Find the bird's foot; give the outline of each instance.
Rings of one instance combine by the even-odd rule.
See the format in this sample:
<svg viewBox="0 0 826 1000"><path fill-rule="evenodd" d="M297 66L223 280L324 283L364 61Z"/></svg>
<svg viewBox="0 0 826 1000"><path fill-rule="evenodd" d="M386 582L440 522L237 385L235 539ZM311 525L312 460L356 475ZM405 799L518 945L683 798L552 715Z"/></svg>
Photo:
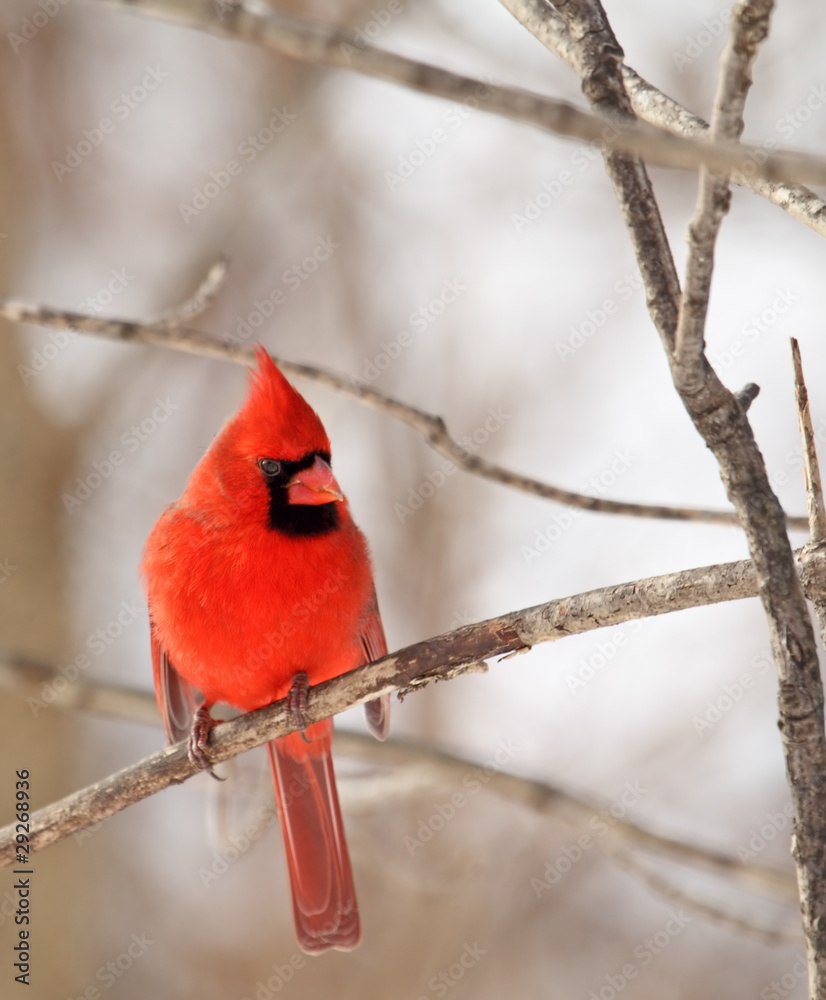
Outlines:
<svg viewBox="0 0 826 1000"><path fill-rule="evenodd" d="M214 771L207 750L210 732L217 723L210 715L212 704L207 702L198 708L193 719L188 745L188 756L190 761L199 768L208 772L214 779L224 781Z"/></svg>
<svg viewBox="0 0 826 1000"><path fill-rule="evenodd" d="M312 742L304 735L307 728L306 713L308 701L309 683L309 678L306 672L299 672L293 678L286 700L286 710L288 716L302 736L305 742Z"/></svg>

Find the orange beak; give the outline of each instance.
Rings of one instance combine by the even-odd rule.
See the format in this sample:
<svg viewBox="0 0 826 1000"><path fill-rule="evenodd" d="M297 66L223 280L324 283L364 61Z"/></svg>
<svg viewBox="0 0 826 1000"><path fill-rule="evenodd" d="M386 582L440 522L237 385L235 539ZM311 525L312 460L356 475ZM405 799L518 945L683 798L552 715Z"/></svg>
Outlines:
<svg viewBox="0 0 826 1000"><path fill-rule="evenodd" d="M344 497L330 467L321 457L317 456L312 466L296 474L289 482L287 488L287 495L289 504L306 505L320 505L337 501L343 501Z"/></svg>

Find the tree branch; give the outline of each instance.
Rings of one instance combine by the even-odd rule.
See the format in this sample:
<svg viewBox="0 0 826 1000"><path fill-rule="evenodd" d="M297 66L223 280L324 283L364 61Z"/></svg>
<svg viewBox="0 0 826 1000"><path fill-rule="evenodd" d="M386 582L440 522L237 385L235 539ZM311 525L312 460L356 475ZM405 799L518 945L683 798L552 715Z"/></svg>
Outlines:
<svg viewBox="0 0 826 1000"><path fill-rule="evenodd" d="M739 915L717 904L711 903L679 887L649 863L625 852L615 855L615 861L645 883L655 892L675 904L689 908L710 922L727 927L737 932L759 937L771 944L779 944L800 941L801 933L800 925L770 926Z"/></svg>
<svg viewBox="0 0 826 1000"><path fill-rule="evenodd" d="M308 725L396 689L406 694L436 680L445 680L479 668L480 661L527 650L538 644L644 617L756 595L756 579L753 567L746 561L689 570L586 592L480 622L411 646L311 689L306 717ZM198 770L188 759L186 742L181 742L31 815L30 841L32 851L40 850L65 837L86 828L163 789L192 777ZM216 764L295 729L282 701L247 714L212 729L209 754ZM15 824L0 829L0 868L15 861Z"/></svg>
<svg viewBox="0 0 826 1000"><path fill-rule="evenodd" d="M674 265L667 247L660 239L661 221L649 184L640 184L624 193L615 181L626 218L634 216L637 229L656 217L647 245L660 244L660 260L640 256L638 236L630 225L644 280L656 307L649 310L666 348L673 381L695 426L717 459L727 494L740 515L757 572L780 681L778 702L787 775L795 811L793 849L797 870L809 962L811 996L826 999L826 740L824 736L823 694L814 635L783 521L782 510L770 487L765 467L744 410L713 372L695 336L681 353L690 363L682 364L673 350L680 302L676 294L669 310L660 308L662 289L673 286ZM584 90L594 106L613 106L623 113L628 105L620 69L621 53L598 0L557 0L556 4L576 45ZM728 46L721 76L736 77L727 61L748 52L753 28L765 15L767 4L739 2L732 23L735 40ZM659 269L658 279L651 281L651 268ZM611 174L610 154L605 160Z"/></svg>
<svg viewBox="0 0 826 1000"><path fill-rule="evenodd" d="M621 68L625 89L635 114L639 119L674 133L698 138L708 134L708 124L638 75L635 71L623 63ZM768 200L822 236L826 236L826 202L812 191L800 184L766 180L758 176L751 165L748 173L738 172L732 176L731 181ZM504 7L541 43L571 67L575 68L574 46L563 18L543 0L501 0ZM764 143L764 149L774 148L777 142L771 138ZM760 159L766 154L761 150Z"/></svg>
<svg viewBox="0 0 826 1000"><path fill-rule="evenodd" d="M399 769L407 768L417 776L415 792L460 786L468 774L479 775L487 791L539 813L557 818L580 830L594 830L593 822L606 814L612 803L590 799L545 781L504 773L463 757L407 740L391 739L381 743L363 733L340 730L336 733L336 752L347 757L395 769L391 789L396 796L410 797L411 785L400 776ZM604 825L604 834L593 840L597 850L648 884L652 890L681 905L690 907L706 918L773 941L799 937L800 929L770 928L738 917L680 890L632 852L642 851L664 856L692 868L702 868L742 888L787 902L797 899L794 877L773 867L746 864L730 853L662 835L629 819L611 815L611 826ZM153 694L141 689L77 678L69 684L61 670L14 654L0 655L0 686L21 697L36 698L45 688L57 694L48 705L64 709L79 709L160 728L161 722ZM388 807L388 788L381 783L368 801L371 806Z"/></svg>
<svg viewBox="0 0 826 1000"><path fill-rule="evenodd" d="M810 529L810 544L816 546L826 543L826 508L824 504L824 495L816 448L816 441L807 391L803 373L799 344L796 338L791 338L791 344L796 398L801 436L803 441L804 451L808 513Z"/></svg>
<svg viewBox="0 0 826 1000"><path fill-rule="evenodd" d="M648 161L668 168L697 169L702 165L723 172L740 171L769 180L826 184L826 159L799 152L767 153L762 148L703 141L640 123L624 122L622 129L607 129L603 120L563 101L517 89L490 84L361 43L350 33L274 11L252 11L241 6L220 14L210 0L98 0L108 6L141 13L205 31L218 36L255 43L287 57L362 73L424 93L456 101L472 101L480 110L529 124L563 137L599 144L644 157Z"/></svg>
<svg viewBox="0 0 826 1000"><path fill-rule="evenodd" d="M79 668L73 667L72 671L59 671L50 665L13 651L2 651L0 655L0 686L26 700L35 717L41 712L53 707L69 710L81 710L156 726L160 721L154 695L140 689L88 679L80 674Z"/></svg>
<svg viewBox="0 0 826 1000"><path fill-rule="evenodd" d="M547 782L506 773L465 758L412 741L393 739L380 743L369 735L340 729L336 734L336 751L347 757L395 769L391 792L396 796L410 797L411 784L400 777L399 770L406 768L417 774L416 792L461 785L469 773L481 775L485 788L502 798L545 815L557 818L580 830L594 830L593 821L608 813L610 802L588 798ZM758 892L784 902L797 900L794 876L775 868L744 863L730 853L666 836L630 820L611 815L611 825L593 842L599 851L642 877L656 891L675 899L670 883L659 884L629 851L653 853L693 868L700 868L752 892ZM154 695L146 690L78 678L68 683L63 671L12 653L0 658L0 685L19 697L38 698L46 688L55 694L47 704L67 710L80 709L161 728L161 722ZM388 807L388 789L382 783L368 801L371 806ZM777 931L748 923L737 928L772 938ZM707 903L680 895L678 901L706 913Z"/></svg>
<svg viewBox="0 0 826 1000"><path fill-rule="evenodd" d="M715 176L705 168L700 171L699 195L694 217L689 225L686 278L675 338L673 363L680 372L685 392L693 393L692 383L702 384L706 368L704 332L714 266L714 249L721 224L730 207L730 188L727 176ZM758 0L754 3L739 3L735 10L732 30L721 58L721 67L710 132L713 139L737 140L744 129L743 114L747 95L752 83L751 70L760 45L768 35L773 0Z"/></svg>
<svg viewBox="0 0 826 1000"><path fill-rule="evenodd" d="M304 378L351 397L406 424L421 434L432 448L466 472L543 499L594 512L660 519L739 525L736 512L641 504L579 494L509 470L472 453L451 437L442 418L402 402L360 382L357 378L348 378L317 367L274 357L279 367L287 374ZM255 364L253 349L218 339L211 335L180 324L176 317L198 297L197 293L185 306L149 323L105 317L0 299L0 316L11 321L61 329L66 328L108 339L163 347L242 364ZM805 517L789 516L788 527L806 530L809 524Z"/></svg>

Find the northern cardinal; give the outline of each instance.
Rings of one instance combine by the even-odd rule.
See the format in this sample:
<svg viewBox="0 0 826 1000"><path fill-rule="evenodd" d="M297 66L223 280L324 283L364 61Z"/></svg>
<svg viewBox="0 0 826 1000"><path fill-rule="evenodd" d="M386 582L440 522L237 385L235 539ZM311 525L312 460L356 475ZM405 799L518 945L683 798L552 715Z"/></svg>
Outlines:
<svg viewBox="0 0 826 1000"><path fill-rule="evenodd" d="M366 540L355 524L331 469L330 443L319 418L261 347L257 348L258 373L251 371L248 397L238 413L225 425L193 472L183 496L163 512L148 539L142 565L149 605L155 688L169 743L190 735L190 757L207 769L211 705L221 702L249 711L285 697L299 724L309 684L318 684L387 654ZM332 720L326 720L268 744L291 886L297 938L303 949L314 954L328 948L353 949L360 940L359 916L331 760ZM389 722L389 694L366 705L368 724L378 739L386 738Z"/></svg>

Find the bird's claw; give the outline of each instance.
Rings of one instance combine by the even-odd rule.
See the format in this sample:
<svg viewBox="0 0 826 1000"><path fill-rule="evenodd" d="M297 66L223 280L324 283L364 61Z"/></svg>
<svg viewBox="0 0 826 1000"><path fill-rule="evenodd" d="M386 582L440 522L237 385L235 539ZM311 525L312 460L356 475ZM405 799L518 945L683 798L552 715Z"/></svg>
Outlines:
<svg viewBox="0 0 826 1000"><path fill-rule="evenodd" d="M204 703L197 710L193 720L188 743L188 757L192 764L200 769L208 772L213 779L221 781L226 780L215 773L207 750L210 732L217 723L210 715L211 703Z"/></svg>
<svg viewBox="0 0 826 1000"><path fill-rule="evenodd" d="M309 678L306 672L299 672L293 678L286 700L286 712L305 742L311 742L306 735L307 724L306 715L309 687Z"/></svg>

